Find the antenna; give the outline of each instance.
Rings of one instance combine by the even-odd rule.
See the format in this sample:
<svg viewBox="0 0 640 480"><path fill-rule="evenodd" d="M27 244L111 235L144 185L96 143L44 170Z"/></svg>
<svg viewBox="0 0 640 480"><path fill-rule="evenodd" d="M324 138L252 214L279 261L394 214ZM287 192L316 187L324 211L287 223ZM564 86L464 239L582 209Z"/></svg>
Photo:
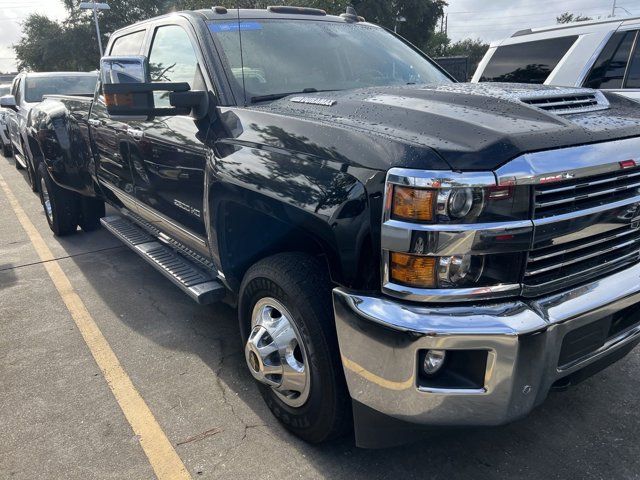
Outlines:
<svg viewBox="0 0 640 480"><path fill-rule="evenodd" d="M244 64L243 55L243 51L241 27L240 11L239 7L238 0L236 0L236 8L237 14L238 30L240 51L241 69L242 79L243 101L243 106L247 107L247 100L245 80Z"/></svg>

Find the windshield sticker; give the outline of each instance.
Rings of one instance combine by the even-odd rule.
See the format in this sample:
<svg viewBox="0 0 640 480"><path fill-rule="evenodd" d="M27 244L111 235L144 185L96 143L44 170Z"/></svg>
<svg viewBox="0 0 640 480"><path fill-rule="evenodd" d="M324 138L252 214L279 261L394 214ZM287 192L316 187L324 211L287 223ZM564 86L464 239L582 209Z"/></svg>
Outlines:
<svg viewBox="0 0 640 480"><path fill-rule="evenodd" d="M262 30L262 24L258 22L233 22L229 21L227 22L215 22L209 23L209 27L210 31L218 33L243 31Z"/></svg>

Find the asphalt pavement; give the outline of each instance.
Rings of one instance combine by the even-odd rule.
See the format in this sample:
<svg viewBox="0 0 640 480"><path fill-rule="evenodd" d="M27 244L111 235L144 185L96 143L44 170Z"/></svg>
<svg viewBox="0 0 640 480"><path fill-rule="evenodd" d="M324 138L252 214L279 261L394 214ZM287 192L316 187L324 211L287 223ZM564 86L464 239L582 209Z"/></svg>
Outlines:
<svg viewBox="0 0 640 480"><path fill-rule="evenodd" d="M413 445L379 451L357 449L350 437L322 446L309 446L286 432L268 412L245 366L235 311L226 305L198 306L105 230L58 239L50 232L37 196L29 190L24 172L16 171L13 160L0 157L0 175L45 243L115 356L122 368L192 478L274 479L311 478L382 479L604 478L640 479L640 348L609 369L567 392L551 394L547 402L524 420L500 428L435 430ZM0 479L154 479L156 471L110 383L70 310L5 191L0 188Z"/></svg>

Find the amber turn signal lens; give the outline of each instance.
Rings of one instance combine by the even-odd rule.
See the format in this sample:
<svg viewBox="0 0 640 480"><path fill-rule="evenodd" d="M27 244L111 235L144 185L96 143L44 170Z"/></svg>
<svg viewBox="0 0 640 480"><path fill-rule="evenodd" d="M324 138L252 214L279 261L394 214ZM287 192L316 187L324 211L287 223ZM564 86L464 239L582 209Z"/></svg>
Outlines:
<svg viewBox="0 0 640 480"><path fill-rule="evenodd" d="M392 252L390 255L390 274L391 280L395 283L418 288L433 288L436 284L436 258L432 257L418 256Z"/></svg>
<svg viewBox="0 0 640 480"><path fill-rule="evenodd" d="M105 100L105 104L110 107L114 106L134 107L133 94L110 94L108 93L104 95Z"/></svg>
<svg viewBox="0 0 640 480"><path fill-rule="evenodd" d="M436 190L417 189L409 187L393 186L392 218L393 217L405 220L420 221L433 221L434 202L436 195Z"/></svg>

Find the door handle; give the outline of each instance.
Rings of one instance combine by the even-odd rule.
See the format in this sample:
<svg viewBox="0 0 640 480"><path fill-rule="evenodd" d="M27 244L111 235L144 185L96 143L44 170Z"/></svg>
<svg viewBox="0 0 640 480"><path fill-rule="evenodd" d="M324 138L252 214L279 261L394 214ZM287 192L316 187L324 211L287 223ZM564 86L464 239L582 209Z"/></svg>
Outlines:
<svg viewBox="0 0 640 480"><path fill-rule="evenodd" d="M96 127L100 127L102 124L100 120L94 119L89 119L88 122L90 126Z"/></svg>
<svg viewBox="0 0 640 480"><path fill-rule="evenodd" d="M143 138L144 134L143 130L135 129L131 127L127 128L127 134L133 138L137 140L141 140Z"/></svg>

